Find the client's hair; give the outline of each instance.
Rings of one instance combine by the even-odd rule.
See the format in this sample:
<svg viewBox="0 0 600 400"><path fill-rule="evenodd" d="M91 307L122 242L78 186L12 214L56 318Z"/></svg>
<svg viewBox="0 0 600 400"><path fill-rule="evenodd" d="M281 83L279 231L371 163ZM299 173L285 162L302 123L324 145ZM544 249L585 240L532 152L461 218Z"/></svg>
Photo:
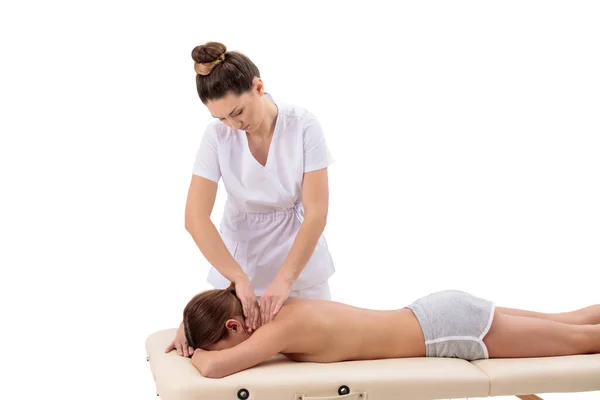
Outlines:
<svg viewBox="0 0 600 400"><path fill-rule="evenodd" d="M227 336L227 330L225 326L226 321L235 317L241 316L243 319L243 309L241 303L235 293L233 282L227 289L218 289L208 290L198 294L193 297L186 306L183 313L183 320L186 339L189 345L194 349L206 347L219 341Z"/></svg>

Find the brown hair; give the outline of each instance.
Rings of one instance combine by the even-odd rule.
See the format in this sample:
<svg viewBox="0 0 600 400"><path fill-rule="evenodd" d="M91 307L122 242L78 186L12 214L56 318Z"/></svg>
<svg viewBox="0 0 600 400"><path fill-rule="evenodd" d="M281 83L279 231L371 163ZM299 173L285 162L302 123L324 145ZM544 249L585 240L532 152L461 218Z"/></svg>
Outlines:
<svg viewBox="0 0 600 400"><path fill-rule="evenodd" d="M202 102L206 104L208 100L213 100L222 98L230 92L239 95L251 89L253 79L256 77L260 78L260 73L256 65L246 56L238 52L228 52L224 44L217 42L207 42L206 44L195 47L192 52L191 57L195 62L194 68L196 72L196 83L198 94Z"/></svg>
<svg viewBox="0 0 600 400"><path fill-rule="evenodd" d="M233 282L229 288L208 290L196 295L189 301L184 310L183 317L184 329L187 342L193 349L202 348L218 342L226 337L227 331L225 324L227 320L240 316L243 318L243 309L240 301L236 296Z"/></svg>

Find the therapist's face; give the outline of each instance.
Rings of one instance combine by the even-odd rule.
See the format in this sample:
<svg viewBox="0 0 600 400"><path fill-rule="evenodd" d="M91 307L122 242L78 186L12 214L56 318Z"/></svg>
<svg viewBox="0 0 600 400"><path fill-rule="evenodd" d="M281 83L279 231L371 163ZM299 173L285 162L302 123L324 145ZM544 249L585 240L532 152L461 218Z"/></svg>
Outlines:
<svg viewBox="0 0 600 400"><path fill-rule="evenodd" d="M246 330L243 322L238 319L231 319L226 322L227 336L219 341L206 347L206 350L212 351L217 350L222 350L230 348L235 346L243 342L251 336Z"/></svg>
<svg viewBox="0 0 600 400"><path fill-rule="evenodd" d="M225 96L216 100L209 100L206 105L212 116L219 119L226 125L233 129L243 130L251 133L262 127L265 119L266 111L266 102L264 96L264 87L261 79L255 78L251 89L238 96L230 92Z"/></svg>

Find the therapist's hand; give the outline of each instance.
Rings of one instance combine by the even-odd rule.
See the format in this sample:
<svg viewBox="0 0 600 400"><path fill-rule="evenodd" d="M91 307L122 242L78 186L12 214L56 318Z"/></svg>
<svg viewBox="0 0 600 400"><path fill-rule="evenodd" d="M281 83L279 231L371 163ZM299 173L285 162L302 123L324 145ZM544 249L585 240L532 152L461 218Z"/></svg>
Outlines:
<svg viewBox="0 0 600 400"><path fill-rule="evenodd" d="M283 304L287 299L291 290L291 284L283 279L276 277L261 297L260 305L262 324L266 324L272 321L283 305Z"/></svg>
<svg viewBox="0 0 600 400"><path fill-rule="evenodd" d="M235 292L242 305L244 314L246 328L250 334L251 333L260 327L260 311L257 299L254 292L252 285L248 277L244 276L234 282Z"/></svg>

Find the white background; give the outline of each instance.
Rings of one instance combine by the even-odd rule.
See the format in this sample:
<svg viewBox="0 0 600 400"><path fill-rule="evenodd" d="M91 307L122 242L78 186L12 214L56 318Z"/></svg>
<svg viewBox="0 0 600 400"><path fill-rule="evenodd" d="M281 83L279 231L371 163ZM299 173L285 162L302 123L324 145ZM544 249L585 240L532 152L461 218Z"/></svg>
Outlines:
<svg viewBox="0 0 600 400"><path fill-rule="evenodd" d="M183 226L184 205L196 148L211 117L196 95L191 49L211 39L248 54L260 68L267 90L276 98L307 107L319 117L336 161L330 170L330 210L326 235L338 270L331 283L334 300L381 309L397 308L435 290L451 288L469 291L507 306L554 312L575 309L600 302L597 273L600 262L600 57L600 7L593 1L414 2L391 6L381 2L165 2L151 1L3 2L0 8L0 175L2 390L3 398L122 399L156 399L144 346L147 335L178 325L183 307L192 295L209 287L204 281L209 267ZM548 399L593 399L598 393L544 396ZM218 224L225 196L220 190L213 217Z"/></svg>

